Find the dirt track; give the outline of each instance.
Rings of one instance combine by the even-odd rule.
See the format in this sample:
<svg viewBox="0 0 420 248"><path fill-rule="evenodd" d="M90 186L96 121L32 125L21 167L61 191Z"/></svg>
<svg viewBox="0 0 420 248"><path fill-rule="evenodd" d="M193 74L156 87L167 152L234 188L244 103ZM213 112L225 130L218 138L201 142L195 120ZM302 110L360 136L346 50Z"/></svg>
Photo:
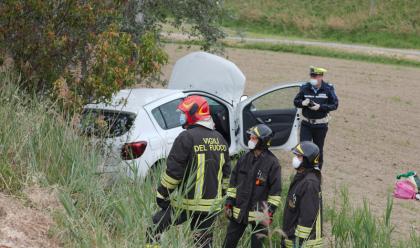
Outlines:
<svg viewBox="0 0 420 248"><path fill-rule="evenodd" d="M420 121L420 69L310 56L250 50L227 49L226 54L244 73L247 78L246 93L251 95L276 83L291 82L307 79L309 65L323 66L329 70L326 79L334 84L340 100L339 110L333 113L333 119L330 125L325 148L324 181L323 187L326 204L331 204L335 195L342 185L347 186L354 204L360 205L365 197L371 203L372 209L381 217L385 208L387 195L392 189L397 174L411 170L415 170L420 173L420 132L418 128ZM396 227L396 234L407 237L412 229L420 235L420 202L410 201L394 200L392 222ZM166 45L171 59L165 70L165 77L169 77L172 66L176 60L196 48L180 50L178 45ZM290 155L283 152L278 152L283 166L284 178L288 178L293 171L289 165Z"/></svg>
<svg viewBox="0 0 420 248"><path fill-rule="evenodd" d="M340 51L360 54L375 55L405 59L417 61L420 61L420 50L408 49L388 48L372 46L368 45L352 44L348 44L335 42L315 41L304 40L283 38L261 38L249 37L228 36L223 41L237 43L247 43L254 44L252 43L273 44L294 45L325 48ZM164 35L167 39L171 40L184 41L189 41L192 39L186 35L177 33L165 33Z"/></svg>

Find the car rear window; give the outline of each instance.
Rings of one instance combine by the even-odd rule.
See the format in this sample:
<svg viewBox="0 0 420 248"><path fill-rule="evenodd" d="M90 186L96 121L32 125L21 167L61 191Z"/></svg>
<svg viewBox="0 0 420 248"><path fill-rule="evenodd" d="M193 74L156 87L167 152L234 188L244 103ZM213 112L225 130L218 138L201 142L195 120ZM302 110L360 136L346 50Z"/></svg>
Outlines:
<svg viewBox="0 0 420 248"><path fill-rule="evenodd" d="M132 126L136 117L136 115L132 113L123 112L119 111L115 111L92 109L85 109L82 114L82 116L80 124L80 128L83 134L90 136L103 137L108 138L121 136L128 132Z"/></svg>

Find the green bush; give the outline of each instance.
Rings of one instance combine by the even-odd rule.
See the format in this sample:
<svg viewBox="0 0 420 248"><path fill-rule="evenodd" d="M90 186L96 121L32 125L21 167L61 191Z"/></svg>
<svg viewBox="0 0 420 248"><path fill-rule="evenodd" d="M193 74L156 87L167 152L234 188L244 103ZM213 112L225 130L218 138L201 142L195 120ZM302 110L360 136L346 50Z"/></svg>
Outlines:
<svg viewBox="0 0 420 248"><path fill-rule="evenodd" d="M161 67L167 62L167 56L160 44L160 34L162 23L169 22L178 28L185 22L190 22L193 28L189 31L189 35L201 37L204 42L203 49L210 49L223 35L217 24L221 7L216 1L206 1L130 0L126 1L70 0L57 1L53 0L6 0L0 2L0 57L5 54L13 59L15 66L22 77L19 85L31 92L49 96L67 110L80 107L88 102L109 100L117 90L139 83L148 83L152 80L159 79Z"/></svg>

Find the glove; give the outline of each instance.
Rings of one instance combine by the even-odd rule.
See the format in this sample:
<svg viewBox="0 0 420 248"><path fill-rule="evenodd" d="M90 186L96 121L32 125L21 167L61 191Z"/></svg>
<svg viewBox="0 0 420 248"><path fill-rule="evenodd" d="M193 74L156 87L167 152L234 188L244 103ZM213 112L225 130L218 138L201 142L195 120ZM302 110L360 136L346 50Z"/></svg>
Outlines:
<svg viewBox="0 0 420 248"><path fill-rule="evenodd" d="M267 216L265 216L263 221L261 221L261 224L266 227L268 227L272 224L273 220L273 213L270 211L265 212L263 213Z"/></svg>
<svg viewBox="0 0 420 248"><path fill-rule="evenodd" d="M310 109L315 111L319 110L320 106L320 104L314 103L314 106L310 107Z"/></svg>
<svg viewBox="0 0 420 248"><path fill-rule="evenodd" d="M228 219L232 219L233 215L233 206L230 204L226 204L224 209L225 215Z"/></svg>
<svg viewBox="0 0 420 248"><path fill-rule="evenodd" d="M302 102L302 106L308 106L310 102L310 99L306 98L308 99L303 100Z"/></svg>
<svg viewBox="0 0 420 248"><path fill-rule="evenodd" d="M272 212L268 212L269 220L268 219L268 224L271 225L273 221L273 213Z"/></svg>
<svg viewBox="0 0 420 248"><path fill-rule="evenodd" d="M401 174L397 176L397 179L401 179L401 177L407 178L411 176L415 176L416 174L416 172L412 171L408 171L407 173Z"/></svg>

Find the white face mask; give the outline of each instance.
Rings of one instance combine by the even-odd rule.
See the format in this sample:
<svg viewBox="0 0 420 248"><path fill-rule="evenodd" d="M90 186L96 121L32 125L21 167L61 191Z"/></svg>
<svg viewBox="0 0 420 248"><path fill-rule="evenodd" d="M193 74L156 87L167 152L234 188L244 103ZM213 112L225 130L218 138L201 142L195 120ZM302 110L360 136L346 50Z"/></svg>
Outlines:
<svg viewBox="0 0 420 248"><path fill-rule="evenodd" d="M254 141L250 140L248 142L248 148L251 150L255 149L256 145L257 145Z"/></svg>
<svg viewBox="0 0 420 248"><path fill-rule="evenodd" d="M302 162L303 161L300 161L298 157L294 156L296 157L293 157L292 164L293 168L298 169L300 166Z"/></svg>
<svg viewBox="0 0 420 248"><path fill-rule="evenodd" d="M316 79L311 78L310 81L310 82L312 86L316 86L318 84L318 80Z"/></svg>

